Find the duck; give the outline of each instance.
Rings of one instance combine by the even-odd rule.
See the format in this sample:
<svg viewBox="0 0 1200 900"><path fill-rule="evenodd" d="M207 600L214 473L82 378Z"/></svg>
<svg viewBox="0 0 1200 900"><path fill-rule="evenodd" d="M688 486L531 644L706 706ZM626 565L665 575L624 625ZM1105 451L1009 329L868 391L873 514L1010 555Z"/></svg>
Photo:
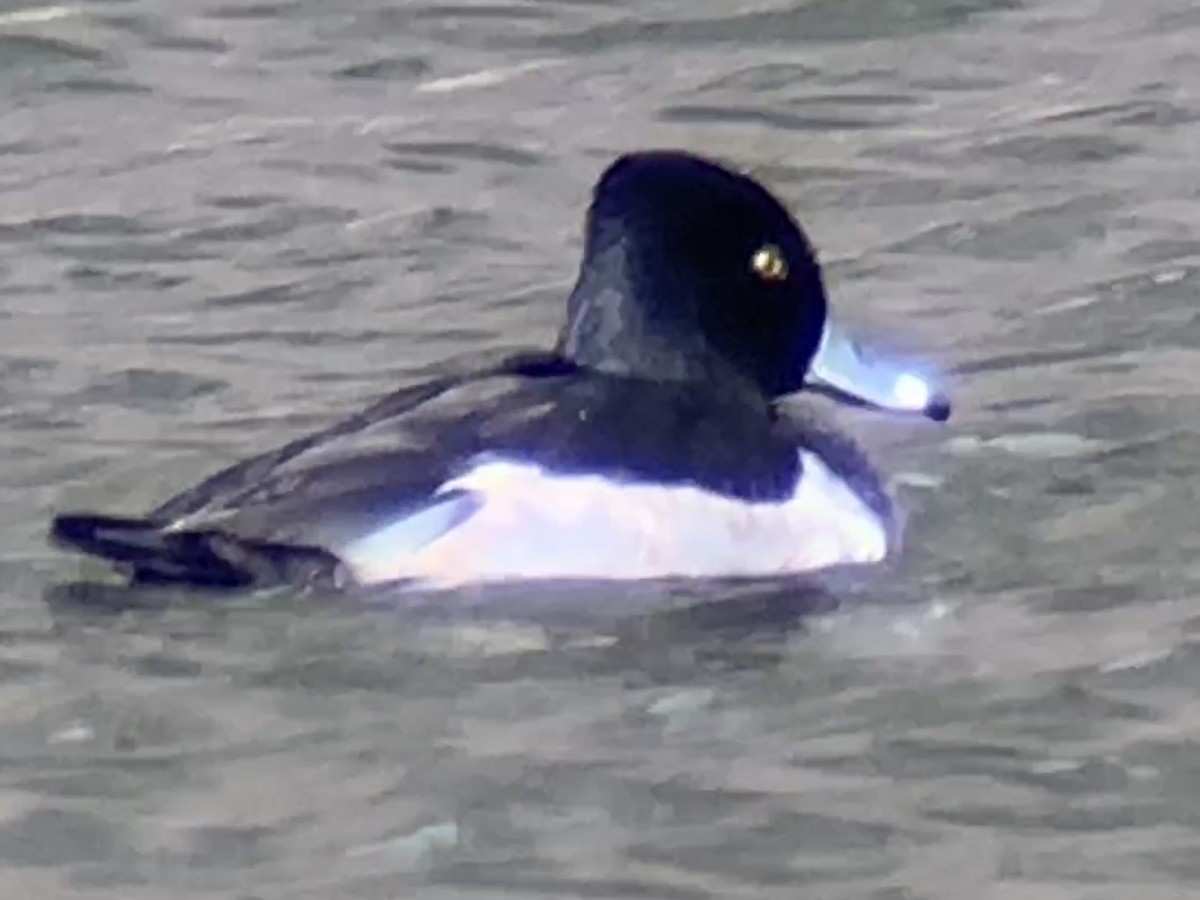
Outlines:
<svg viewBox="0 0 1200 900"><path fill-rule="evenodd" d="M131 585L161 585L210 590L243 590L320 582L341 588L454 589L496 583L795 577L837 566L879 564L897 551L902 531L895 499L882 476L852 438L811 413L811 397L945 423L951 404L927 371L865 348L832 317L817 253L799 223L765 185L731 165L686 151L650 149L624 153L609 163L595 183L585 217L582 259L554 346L470 357L316 431L223 469L141 516L65 512L53 516L48 539L62 549L102 559Z"/></svg>

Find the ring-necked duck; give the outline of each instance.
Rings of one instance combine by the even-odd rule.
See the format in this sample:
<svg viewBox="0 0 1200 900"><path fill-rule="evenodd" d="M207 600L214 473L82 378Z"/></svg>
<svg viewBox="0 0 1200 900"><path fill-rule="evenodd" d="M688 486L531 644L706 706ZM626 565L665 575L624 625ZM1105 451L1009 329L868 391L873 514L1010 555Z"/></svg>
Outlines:
<svg viewBox="0 0 1200 900"><path fill-rule="evenodd" d="M838 564L878 562L894 547L898 529L891 499L880 478L851 441L776 402L808 388L848 401L946 420L950 406L919 374L869 358L829 322L821 271L807 237L781 204L756 181L692 154L660 151L624 155L603 172L587 215L584 257L555 350L521 353L401 390L336 425L224 470L139 519L61 514L51 528L56 542L112 561L136 583L175 583L209 587L257 587L294 581L315 571L349 585L411 584L436 587L518 579L647 579L663 577L779 576Z"/></svg>

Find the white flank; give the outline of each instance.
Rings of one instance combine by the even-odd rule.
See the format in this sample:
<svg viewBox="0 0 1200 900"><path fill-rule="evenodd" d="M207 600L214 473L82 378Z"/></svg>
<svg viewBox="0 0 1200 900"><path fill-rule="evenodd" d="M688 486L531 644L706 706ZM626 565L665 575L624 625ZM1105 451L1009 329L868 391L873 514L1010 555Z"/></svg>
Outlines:
<svg viewBox="0 0 1200 900"><path fill-rule="evenodd" d="M533 464L491 459L441 487L441 491L468 491L483 505L463 523L430 540L405 540L403 522L384 530L396 539L380 540L382 531L341 548L339 555L359 584L376 584L411 579L439 588L512 580L698 578L764 576L811 571L839 564L880 562L888 552L887 530L870 509L816 455L801 451L803 474L792 497L774 503L748 503L694 487L616 484L601 477L552 474ZM421 522L414 533L428 528Z"/></svg>

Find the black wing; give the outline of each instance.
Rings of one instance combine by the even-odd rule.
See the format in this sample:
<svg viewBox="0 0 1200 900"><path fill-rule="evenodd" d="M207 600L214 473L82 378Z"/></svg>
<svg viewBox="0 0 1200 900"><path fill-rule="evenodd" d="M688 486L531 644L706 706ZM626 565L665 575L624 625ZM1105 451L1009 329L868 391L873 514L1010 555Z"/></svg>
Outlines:
<svg viewBox="0 0 1200 900"><path fill-rule="evenodd" d="M215 587L240 587L296 579L297 566L323 574L335 568L337 545L422 505L478 441L472 432L481 404L513 392L531 378L566 374L573 368L557 358L534 353L507 357L497 364L443 375L394 393L349 418L223 470L169 500L140 519L85 513L57 515L50 528L53 541L118 564L138 582L178 582Z"/></svg>

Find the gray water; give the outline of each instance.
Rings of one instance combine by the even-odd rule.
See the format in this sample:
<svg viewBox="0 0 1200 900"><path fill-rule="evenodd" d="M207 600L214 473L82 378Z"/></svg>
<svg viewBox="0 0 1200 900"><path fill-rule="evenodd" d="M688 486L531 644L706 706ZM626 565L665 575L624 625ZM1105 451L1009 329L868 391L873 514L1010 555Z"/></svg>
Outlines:
<svg viewBox="0 0 1200 900"><path fill-rule="evenodd" d="M1200 896L1200 669L1197 544L1200 231L1200 14L1187 0L890 0L405 3L400 0L106 0L54 7L10 3L0 15L0 616L0 895L48 898L801 898L1093 900ZM403 384L440 358L552 339L580 248L579 223L592 180L617 152L662 144L702 150L761 174L797 212L820 248L841 317L950 372L958 413L947 429L844 410L838 417L901 482L911 525L906 553L830 616L732 629L687 614L556 634L525 624L410 623L394 610L325 606L280 597L107 615L48 602L50 585L81 575L80 561L47 548L43 529L53 510L79 506L136 512L228 461L278 442Z"/></svg>

